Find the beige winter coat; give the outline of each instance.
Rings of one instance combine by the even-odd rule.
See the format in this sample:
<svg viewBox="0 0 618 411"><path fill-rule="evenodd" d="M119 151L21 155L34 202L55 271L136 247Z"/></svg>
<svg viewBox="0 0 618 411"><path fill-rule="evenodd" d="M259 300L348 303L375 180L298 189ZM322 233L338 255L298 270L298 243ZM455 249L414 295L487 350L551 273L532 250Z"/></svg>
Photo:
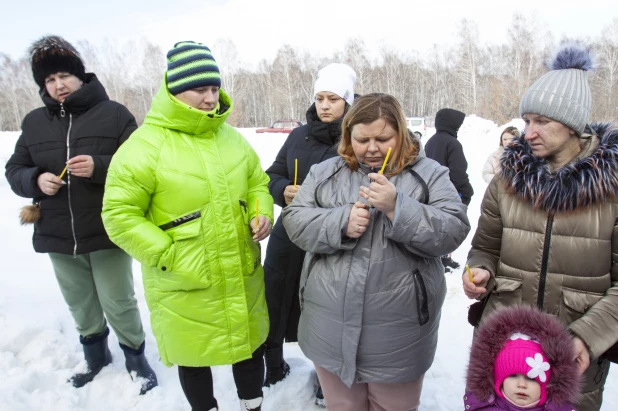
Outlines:
<svg viewBox="0 0 618 411"><path fill-rule="evenodd" d="M521 303L537 306L546 312L556 315L572 332L586 343L593 359L599 356L618 341L618 206L616 194L618 187L618 131L601 128L598 133L603 136L601 141L595 136L580 155L567 165L552 173L544 160L532 156L528 145L520 138L509 148L501 163L502 173L490 183L482 203L482 212L468 258L469 267L484 267L492 274L487 288L490 295L483 314L483 318L500 306L510 306Z"/></svg>
<svg viewBox="0 0 618 411"><path fill-rule="evenodd" d="M482 172L482 176L485 182L489 184L497 173L499 172L500 168L500 159L505 149L501 146L489 155L483 168Z"/></svg>

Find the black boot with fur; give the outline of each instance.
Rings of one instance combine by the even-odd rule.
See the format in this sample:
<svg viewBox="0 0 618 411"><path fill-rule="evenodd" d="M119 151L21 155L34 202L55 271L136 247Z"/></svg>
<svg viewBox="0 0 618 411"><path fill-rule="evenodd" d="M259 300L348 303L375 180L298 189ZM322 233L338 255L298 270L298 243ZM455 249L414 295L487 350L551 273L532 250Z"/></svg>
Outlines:
<svg viewBox="0 0 618 411"><path fill-rule="evenodd" d="M88 368L86 373L80 373L73 376L69 381L77 388L82 387L93 380L96 375L100 372L102 368L112 362L112 357L108 347L107 341L109 333L109 329L107 327L104 332L98 335L91 337L86 337L80 336L80 341L83 346L84 355Z"/></svg>
<svg viewBox="0 0 618 411"><path fill-rule="evenodd" d="M283 358L283 347L268 347L267 345L265 352L266 374L263 386L265 387L269 387L283 380L290 372L290 368Z"/></svg>

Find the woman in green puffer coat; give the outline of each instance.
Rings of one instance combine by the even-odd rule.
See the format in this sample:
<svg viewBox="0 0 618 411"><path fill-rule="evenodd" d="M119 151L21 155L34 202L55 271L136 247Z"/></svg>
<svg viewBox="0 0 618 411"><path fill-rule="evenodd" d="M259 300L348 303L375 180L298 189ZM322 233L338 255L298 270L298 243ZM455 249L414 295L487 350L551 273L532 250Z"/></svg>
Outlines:
<svg viewBox="0 0 618 411"><path fill-rule="evenodd" d="M163 364L178 364L181 386L193 409L218 409L213 393L210 366L232 364L242 409L259 410L262 402L262 384L264 371L262 346L268 333L268 320L259 242L270 234L273 215L273 200L268 191L268 177L261 168L259 157L239 132L225 122L232 109L232 101L220 87L221 81L217 65L208 48L200 43L180 42L168 54L168 67L163 85L153 100L152 107L144 122L114 156L108 172L103 208L103 221L111 239L141 263L146 298L151 314L151 323Z"/></svg>

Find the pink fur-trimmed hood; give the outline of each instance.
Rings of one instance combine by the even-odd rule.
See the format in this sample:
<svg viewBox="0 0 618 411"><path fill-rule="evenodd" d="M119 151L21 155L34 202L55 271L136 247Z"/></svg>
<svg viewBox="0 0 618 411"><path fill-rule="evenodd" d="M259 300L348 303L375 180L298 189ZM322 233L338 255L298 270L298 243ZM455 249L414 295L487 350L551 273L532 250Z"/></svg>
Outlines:
<svg viewBox="0 0 618 411"><path fill-rule="evenodd" d="M531 307L517 306L498 310L483 321L472 344L466 382L467 389L483 402L495 397L493 375L494 366L497 355L511 335L516 332L523 333L540 341L542 349L552 368L552 375L547 387L547 400L557 404L574 402L577 398L580 390L578 369L574 359L574 350L571 336L561 323L550 314L542 313Z"/></svg>

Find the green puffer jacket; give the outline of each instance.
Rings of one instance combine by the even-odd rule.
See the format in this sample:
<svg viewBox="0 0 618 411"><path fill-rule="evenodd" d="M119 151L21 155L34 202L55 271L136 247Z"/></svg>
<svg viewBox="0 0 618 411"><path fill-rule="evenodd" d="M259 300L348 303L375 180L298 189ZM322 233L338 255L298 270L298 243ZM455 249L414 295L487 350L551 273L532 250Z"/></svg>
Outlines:
<svg viewBox="0 0 618 411"><path fill-rule="evenodd" d="M232 109L232 100L220 89L220 114L206 113L189 107L169 94L164 84L155 97L143 125L136 130L113 158L107 176L102 214L105 227L112 240L141 263L146 300L151 313L151 323L163 363L197 367L237 363L248 358L267 338L269 323L265 298L260 246L253 241L249 223L256 213L256 200L259 200L259 214L273 220L273 200L268 191L269 177L263 172L258 156L239 132L224 122Z"/></svg>

